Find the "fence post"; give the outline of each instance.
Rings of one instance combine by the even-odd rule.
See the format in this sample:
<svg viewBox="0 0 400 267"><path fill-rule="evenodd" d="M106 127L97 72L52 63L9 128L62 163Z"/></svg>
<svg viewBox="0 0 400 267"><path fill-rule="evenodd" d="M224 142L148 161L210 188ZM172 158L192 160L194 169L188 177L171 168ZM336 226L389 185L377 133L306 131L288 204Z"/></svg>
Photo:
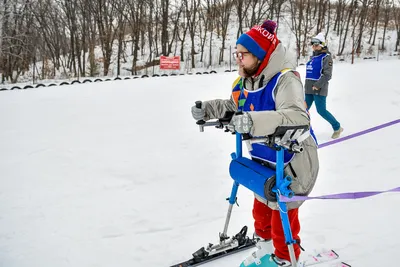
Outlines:
<svg viewBox="0 0 400 267"><path fill-rule="evenodd" d="M35 84L35 76L36 62L36 57L34 54L33 61L34 61L33 64L33 84Z"/></svg>
<svg viewBox="0 0 400 267"><path fill-rule="evenodd" d="M232 66L231 68L232 63L231 65L232 61L231 63L232 59L232 47L230 44L229 62L230 66L230 73L232 70Z"/></svg>

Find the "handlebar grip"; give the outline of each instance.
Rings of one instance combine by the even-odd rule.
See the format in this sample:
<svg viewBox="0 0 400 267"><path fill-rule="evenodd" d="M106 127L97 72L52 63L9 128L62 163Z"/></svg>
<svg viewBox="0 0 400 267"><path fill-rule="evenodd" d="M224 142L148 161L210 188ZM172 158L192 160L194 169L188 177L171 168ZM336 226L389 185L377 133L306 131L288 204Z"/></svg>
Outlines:
<svg viewBox="0 0 400 267"><path fill-rule="evenodd" d="M204 132L204 126L202 126L206 123L205 122L204 120L200 120L195 123L198 125L199 125L200 132ZM202 105L202 101L195 101L195 105L197 109L198 108L201 109Z"/></svg>
<svg viewBox="0 0 400 267"><path fill-rule="evenodd" d="M201 108L202 106L202 101L196 101L195 104L196 108Z"/></svg>
<svg viewBox="0 0 400 267"><path fill-rule="evenodd" d="M242 134L242 137L244 141L246 140L250 140L251 138L250 134L246 133L248 134Z"/></svg>

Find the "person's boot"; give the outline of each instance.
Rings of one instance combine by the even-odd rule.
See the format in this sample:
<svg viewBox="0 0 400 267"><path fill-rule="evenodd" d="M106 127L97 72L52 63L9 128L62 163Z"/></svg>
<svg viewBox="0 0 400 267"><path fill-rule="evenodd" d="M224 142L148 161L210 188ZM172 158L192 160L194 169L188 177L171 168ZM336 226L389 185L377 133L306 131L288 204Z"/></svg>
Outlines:
<svg viewBox="0 0 400 267"><path fill-rule="evenodd" d="M336 139L340 137L340 135L343 131L344 130L341 126L338 130L334 131L331 137L332 139Z"/></svg>
<svg viewBox="0 0 400 267"><path fill-rule="evenodd" d="M268 240L260 239L256 244L257 250L256 250L250 255L241 263L240 267L256 267L271 266L269 265L271 255L274 251L272 240Z"/></svg>
<svg viewBox="0 0 400 267"><path fill-rule="evenodd" d="M272 254L270 258L270 265L261 266L264 267L273 267L277 266L284 267L288 267L292 266L290 261L289 261L282 259L281 259L273 254Z"/></svg>
<svg viewBox="0 0 400 267"><path fill-rule="evenodd" d="M264 253L266 252L265 248L268 246L272 246L267 248L268 249L273 249L272 245L272 241L265 241L264 239L264 241L257 243L257 248L259 249L255 251L243 261L240 267L288 267L292 266L290 262L286 260L278 258L278 257L271 253ZM261 249L259 248L262 247Z"/></svg>

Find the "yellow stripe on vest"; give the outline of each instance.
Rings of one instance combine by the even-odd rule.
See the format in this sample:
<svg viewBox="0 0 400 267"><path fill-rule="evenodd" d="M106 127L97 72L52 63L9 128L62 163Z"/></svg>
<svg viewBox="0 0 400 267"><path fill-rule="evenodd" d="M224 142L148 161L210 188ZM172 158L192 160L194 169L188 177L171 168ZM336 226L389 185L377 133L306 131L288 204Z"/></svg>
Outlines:
<svg viewBox="0 0 400 267"><path fill-rule="evenodd" d="M232 89L238 84L241 78L241 76L240 76L233 82L232 87Z"/></svg>

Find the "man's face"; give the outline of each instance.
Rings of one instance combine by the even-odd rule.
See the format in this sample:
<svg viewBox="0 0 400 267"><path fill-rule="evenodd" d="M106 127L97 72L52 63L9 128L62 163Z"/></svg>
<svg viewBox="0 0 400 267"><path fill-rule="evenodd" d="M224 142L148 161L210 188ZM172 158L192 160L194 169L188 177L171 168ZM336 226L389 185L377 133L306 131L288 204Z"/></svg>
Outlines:
<svg viewBox="0 0 400 267"><path fill-rule="evenodd" d="M256 74L260 63L260 61L243 46L239 44L238 46L237 44L236 52L234 53L236 60L237 65L238 63L239 69L239 75L242 77L250 77Z"/></svg>

